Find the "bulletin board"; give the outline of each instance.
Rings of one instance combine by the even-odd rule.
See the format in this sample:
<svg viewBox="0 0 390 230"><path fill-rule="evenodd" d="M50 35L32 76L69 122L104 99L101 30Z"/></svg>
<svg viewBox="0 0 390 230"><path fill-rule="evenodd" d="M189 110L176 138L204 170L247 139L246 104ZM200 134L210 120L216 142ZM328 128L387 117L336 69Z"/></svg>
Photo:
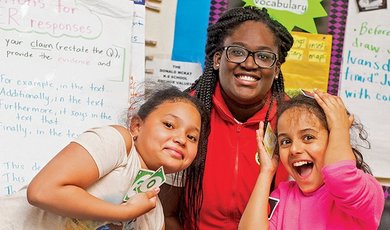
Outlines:
<svg viewBox="0 0 390 230"><path fill-rule="evenodd" d="M0 1L0 173L0 195L12 194L30 181L35 174L60 150L73 139L88 128L109 124L116 124L122 120L128 106L131 51L132 33L134 10L133 2L124 0L97 1L77 0L42 0L40 1ZM143 21L138 17L136 26L142 25Z"/></svg>
<svg viewBox="0 0 390 230"><path fill-rule="evenodd" d="M304 89L309 90L316 88L322 91L326 92L328 87L328 82L332 43L332 36L324 34L313 34L309 33L292 31L291 33L294 39L294 43L287 56L286 61L281 67L283 73L286 92L290 90Z"/></svg>
<svg viewBox="0 0 390 230"><path fill-rule="evenodd" d="M362 10L358 5L358 1L349 1L342 62L342 66L340 76L340 85L338 94L342 97L348 109L366 126L371 144L371 149L367 150L363 149L365 159L372 169L375 176L379 178L390 178L390 172L389 168L390 164L390 147L388 143L390 126L390 41L390 25L387 19L390 17L390 8L371 8L367 7ZM382 6L386 6L386 1L374 1L376 3L381 2Z"/></svg>

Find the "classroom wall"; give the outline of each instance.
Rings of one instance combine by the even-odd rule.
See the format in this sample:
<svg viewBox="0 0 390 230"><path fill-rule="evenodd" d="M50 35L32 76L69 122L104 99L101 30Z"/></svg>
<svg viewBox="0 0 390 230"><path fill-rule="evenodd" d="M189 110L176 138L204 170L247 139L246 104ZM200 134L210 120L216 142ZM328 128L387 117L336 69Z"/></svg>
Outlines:
<svg viewBox="0 0 390 230"><path fill-rule="evenodd" d="M375 46L381 46L384 52L378 57L373 57L372 62L377 61L385 66L389 59L389 45L390 38L389 33L390 29L388 24L384 23L384 18L390 18L390 14L388 10L375 11L369 12L360 12L358 8L358 1L333 1L325 0L320 3L330 16L315 18L314 20L319 34L331 34L333 37L330 69L328 87L328 92L334 94L345 93L345 89L339 86L343 82L353 88L362 88L359 84L355 84L342 79L346 72L346 68L348 60L348 53L344 53L348 49L360 53L358 58L364 57L368 57L364 45L357 50L353 48L354 44L353 40L360 39L366 43ZM366 154L366 160L368 160L378 180L382 183L386 201L384 212L379 229L390 229L390 205L389 187L390 183L388 166L389 166L389 146L385 140L387 136L387 125L390 124L388 114L390 107L387 101L381 103L365 102L344 98L348 107L352 109L358 118L362 118L365 123L369 125L369 138L374 139L374 144L371 151L363 150ZM220 12L230 8L242 6L244 3L240 0L228 0L224 1L210 1L213 9L218 5ZM373 36L360 34L356 32L363 27L366 20L367 23L374 22L367 30L373 31L377 28L381 28L385 36ZM365 75L367 71L361 68L357 65L353 65L353 69L357 75ZM382 91L386 95L390 95L388 86L380 86L378 83L376 90ZM384 69L380 74L383 76L387 76L390 69ZM294 28L294 31L306 32L299 28ZM348 13L350 14L349 25L347 23L347 17ZM194 38L181 35L190 41ZM344 48L345 36L348 42ZM214 13L213 20L217 18ZM381 139L380 143L376 142Z"/></svg>
<svg viewBox="0 0 390 230"><path fill-rule="evenodd" d="M191 44L197 44L194 56L185 60L179 58L191 56L180 52L175 55L176 61L193 61L203 64L204 38L208 22L213 20L226 9L244 5L241 0L211 1L202 1L204 8L201 13L193 13L189 18L180 18L180 24L189 27L194 22L203 22L204 32L192 35L175 33L178 0L149 1L154 7L146 8L146 15L140 11L138 24L123 20L118 24L117 19L124 16L128 11L127 1L99 1L99 5L75 5L73 1L63 1L62 5L46 6L42 8L31 6L25 16L58 23L65 23L69 20L77 25L89 25L93 33L87 36L71 33L60 34L51 28L23 31L22 27L21 6L0 5L0 164L2 184L2 194L11 194L23 184L27 183L31 178L58 150L86 128L97 125L117 123L121 118L127 106L128 88L134 86L135 81L129 82L132 70L138 67L134 77L139 76L138 72L143 70L144 57L171 59L176 39L188 42L187 48L191 48ZM360 59L368 57L381 63L381 72L368 70L363 67L361 73L357 72L361 66L349 64L361 77L367 73L381 74L382 79L389 74L390 69L386 69L389 62L389 26L383 20L390 17L388 9L383 16L376 11L362 13L356 5L357 1L349 1L357 23L355 28L338 27L347 31L348 50L359 53ZM373 172L379 173L381 182L390 186L387 166L389 149L386 138L390 107L388 102L376 103L359 100L347 101L355 109L360 109L358 114L374 114L363 118L369 121L371 126L369 132L378 136L380 148L371 155L375 159L369 159L380 167ZM144 36L146 41L145 55L138 52L132 54L128 41L132 39L130 28L135 25L146 27L139 30L145 32ZM338 93L340 80L346 73L346 64L342 70L342 62L348 63L348 52L335 54L335 71L336 81L332 81L334 92ZM384 187L386 199L386 208L380 229L390 229L389 187ZM321 17L314 20L319 34L329 33L329 17ZM383 46L383 53L369 57L364 50L371 46ZM369 27L372 33L379 27L381 34L357 33L366 25L364 20L376 22ZM348 86L360 88L367 83L345 79ZM376 84L384 95L389 95L389 83L382 85ZM344 6L340 5L337 15L345 24L347 11L341 13ZM320 2L329 14L332 1L325 0ZM6 96L7 92L11 95L17 95L12 92L25 92L32 97ZM356 39L365 40L359 48L354 46ZM59 42L63 50L49 48ZM132 67L130 59L142 62ZM44 114L48 105L54 109L48 114ZM82 9L83 15L76 14L73 9ZM31 113L32 107L39 109L39 113ZM40 44L39 50L32 46L34 42ZM210 5L215 7L218 2L218 10L210 10ZM337 47L343 51L343 43L338 43ZM142 81L143 77L139 77L136 82ZM296 27L295 31L304 31ZM17 80L23 83L18 86ZM5 17L11 13L12 17ZM334 1L342 3L347 1Z"/></svg>

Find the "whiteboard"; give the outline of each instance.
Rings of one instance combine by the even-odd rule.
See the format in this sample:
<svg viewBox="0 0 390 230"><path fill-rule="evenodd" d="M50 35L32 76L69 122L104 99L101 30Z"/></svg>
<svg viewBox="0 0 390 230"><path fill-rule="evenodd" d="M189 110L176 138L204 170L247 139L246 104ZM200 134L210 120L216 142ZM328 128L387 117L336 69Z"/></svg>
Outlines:
<svg viewBox="0 0 390 230"><path fill-rule="evenodd" d="M107 124L116 124L122 120L128 106L132 22L133 14L133 2L124 0L93 1L89 0L42 0L38 1L0 1L0 195L12 194L30 181L35 174L62 148L86 129Z"/></svg>
<svg viewBox="0 0 390 230"><path fill-rule="evenodd" d="M344 44L342 70L340 77L340 83L339 94L346 104L348 109L366 126L371 144L371 150L362 149L363 155L366 161L370 166L375 176L382 178L390 178L390 147L389 143L390 129L390 38L390 9L384 9L369 11L359 12L357 4L357 1L349 1L347 21Z"/></svg>

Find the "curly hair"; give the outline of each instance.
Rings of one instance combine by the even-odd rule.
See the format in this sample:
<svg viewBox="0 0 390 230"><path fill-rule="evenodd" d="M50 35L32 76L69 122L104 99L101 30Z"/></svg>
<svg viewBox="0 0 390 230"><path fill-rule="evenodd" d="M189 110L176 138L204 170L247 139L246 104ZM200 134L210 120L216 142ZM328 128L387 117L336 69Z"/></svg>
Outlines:
<svg viewBox="0 0 390 230"><path fill-rule="evenodd" d="M319 104L314 99L301 94L299 94L284 102L282 105L278 106L278 117L280 117L286 110L294 108L300 108L306 110L315 115L318 119L323 127L329 131L328 125L325 113ZM359 149L361 147L369 149L370 147L370 143L368 140L368 134L361 123L354 119L351 129L351 147L356 159L356 167L367 173L372 175L371 169L367 163L363 160L363 156Z"/></svg>

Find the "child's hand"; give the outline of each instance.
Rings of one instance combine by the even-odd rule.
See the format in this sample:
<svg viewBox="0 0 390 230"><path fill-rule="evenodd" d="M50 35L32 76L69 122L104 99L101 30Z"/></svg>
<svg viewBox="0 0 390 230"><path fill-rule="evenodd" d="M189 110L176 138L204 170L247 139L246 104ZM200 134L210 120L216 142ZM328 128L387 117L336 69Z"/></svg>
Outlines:
<svg viewBox="0 0 390 230"><path fill-rule="evenodd" d="M137 217L141 215L146 213L152 209L156 207L157 199L157 194L159 193L160 189L161 188L155 188L155 189L143 193L139 193L131 197L127 200L128 201L122 204L127 207L128 207L129 216L129 220Z"/></svg>
<svg viewBox="0 0 390 230"><path fill-rule="evenodd" d="M314 96L318 104L321 106L325 113L328 125L329 130L330 132L338 130L339 131L349 131L354 119L353 115L349 115L343 102L340 97L331 95L327 93L322 92L318 90L314 90L315 94Z"/></svg>
<svg viewBox="0 0 390 230"><path fill-rule="evenodd" d="M260 172L255 184L254 188L243 213L241 217L238 229L269 229L268 213L269 211L269 195L274 174L275 174L278 164L278 159L279 157L275 154L271 155L267 153L266 149L263 143L264 139L264 122L260 122L258 131L256 129L257 148L260 164Z"/></svg>
<svg viewBox="0 0 390 230"><path fill-rule="evenodd" d="M260 161L261 172L274 174L276 171L278 164L279 159L278 155L274 154L273 153L272 157L268 154L265 148L263 143L264 133L264 122L261 121L259 124L259 128L256 132L257 146L258 146L257 151Z"/></svg>
<svg viewBox="0 0 390 230"><path fill-rule="evenodd" d="M356 160L352 150L350 142L350 133L349 131L354 119L353 116L348 114L343 102L340 97L332 95L315 90L315 94L314 96L318 104L321 106L325 113L329 131L329 139L328 144L325 155L324 161L325 165L327 165L344 160Z"/></svg>

